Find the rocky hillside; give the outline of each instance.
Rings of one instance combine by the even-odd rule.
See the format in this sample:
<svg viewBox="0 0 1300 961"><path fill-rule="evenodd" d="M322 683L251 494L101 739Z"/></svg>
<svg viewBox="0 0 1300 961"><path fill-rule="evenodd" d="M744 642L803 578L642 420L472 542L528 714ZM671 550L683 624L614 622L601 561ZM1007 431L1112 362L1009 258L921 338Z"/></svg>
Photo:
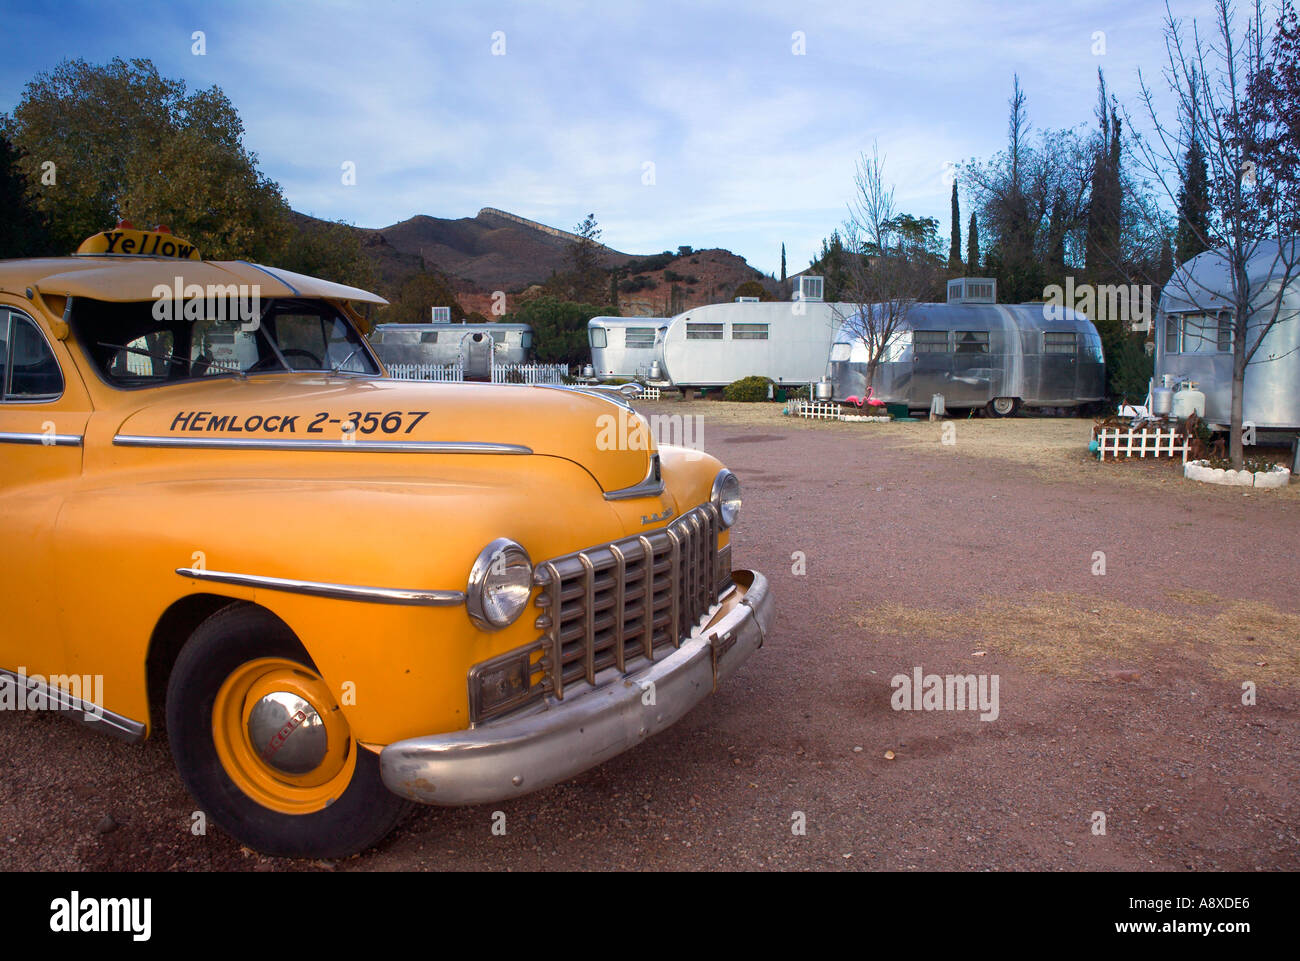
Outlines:
<svg viewBox="0 0 1300 961"><path fill-rule="evenodd" d="M553 275L568 269L568 250L576 238L574 234L492 208L484 208L473 218L446 219L420 215L382 229L359 228L363 249L374 265L382 289L394 292L405 278L427 266L439 270L451 280L464 310L490 316L493 291L505 291L509 303ZM620 308L625 315L662 316L702 304L730 300L737 285L750 280L765 282L765 277L742 258L724 249L699 250L680 248L678 253L643 255L631 254L603 247L601 265L620 272ZM765 284L774 290L776 285L768 279Z"/></svg>

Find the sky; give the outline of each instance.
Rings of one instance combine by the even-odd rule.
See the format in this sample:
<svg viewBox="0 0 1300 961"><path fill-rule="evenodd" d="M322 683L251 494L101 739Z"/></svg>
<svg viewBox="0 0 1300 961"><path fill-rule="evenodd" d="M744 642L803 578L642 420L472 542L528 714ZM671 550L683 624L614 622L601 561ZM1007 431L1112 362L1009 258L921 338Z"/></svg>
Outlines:
<svg viewBox="0 0 1300 961"><path fill-rule="evenodd" d="M1099 66L1113 93L1136 110L1138 68L1157 86L1164 57L1162 0L956 2L951 0L815 3L607 2L242 2L77 2L6 0L0 12L0 110L12 110L29 80L65 59L146 58L193 89L217 85L232 99L246 127L246 144L299 212L379 228L414 216L471 217L486 205L569 230L594 211L607 245L629 253L652 253L682 245L729 248L765 273L778 272L781 243L787 246L790 273L803 269L848 212L856 158L878 143L900 211L937 218L947 236L954 165L1002 149L1013 74L1019 74L1033 126L1051 129L1092 124ZM1209 0L1170 0L1175 16L1209 22ZM355 183L345 184L344 164L355 165Z"/></svg>

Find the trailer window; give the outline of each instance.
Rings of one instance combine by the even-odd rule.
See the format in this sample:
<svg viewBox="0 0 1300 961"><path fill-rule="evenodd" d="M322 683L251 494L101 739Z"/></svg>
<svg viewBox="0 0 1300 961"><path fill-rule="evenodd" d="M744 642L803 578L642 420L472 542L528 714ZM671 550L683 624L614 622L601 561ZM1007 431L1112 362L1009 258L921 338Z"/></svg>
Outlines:
<svg viewBox="0 0 1300 961"><path fill-rule="evenodd" d="M724 333L724 325L720 323L686 323L686 340L722 340Z"/></svg>
<svg viewBox="0 0 1300 961"><path fill-rule="evenodd" d="M521 332L520 341L520 347L525 350L531 348L532 344L532 335L531 331Z"/></svg>
<svg viewBox="0 0 1300 961"><path fill-rule="evenodd" d="M956 353L989 353L989 333L985 331L957 331L956 336Z"/></svg>
<svg viewBox="0 0 1300 961"><path fill-rule="evenodd" d="M918 330L913 332L913 344L915 353L943 353L949 351L948 331L940 331Z"/></svg>
<svg viewBox="0 0 1300 961"><path fill-rule="evenodd" d="M419 342L422 344L436 344L438 341L438 331L427 331L420 334Z"/></svg>
<svg viewBox="0 0 1300 961"><path fill-rule="evenodd" d="M381 333L380 342L389 345L399 345L404 346L417 344L421 340L419 331L386 330Z"/></svg>
<svg viewBox="0 0 1300 961"><path fill-rule="evenodd" d="M625 347L633 349L653 348L655 344L655 333L653 328L627 328L625 336Z"/></svg>
<svg viewBox="0 0 1300 961"><path fill-rule="evenodd" d="M1168 316L1166 324L1166 352L1195 354L1202 353L1232 352L1232 328L1231 315L1225 312L1213 315L1194 313Z"/></svg>
<svg viewBox="0 0 1300 961"><path fill-rule="evenodd" d="M912 347L912 331L902 330L897 332L887 341L881 360L886 363L896 363L902 360L907 350Z"/></svg>
<svg viewBox="0 0 1300 961"><path fill-rule="evenodd" d="M746 339L765 340L769 339L769 325L765 323L732 323L732 337L737 340Z"/></svg>
<svg viewBox="0 0 1300 961"><path fill-rule="evenodd" d="M594 327L589 330L590 347L601 349L607 347L607 332L604 328L598 327Z"/></svg>
<svg viewBox="0 0 1300 961"><path fill-rule="evenodd" d="M1085 358L1098 363L1104 362L1104 358L1102 346L1099 334L1089 331L1084 334L1083 354Z"/></svg>
<svg viewBox="0 0 1300 961"><path fill-rule="evenodd" d="M1060 353L1074 355L1077 351L1077 340L1075 332L1056 332L1048 331L1044 333L1044 342L1043 349L1045 353Z"/></svg>

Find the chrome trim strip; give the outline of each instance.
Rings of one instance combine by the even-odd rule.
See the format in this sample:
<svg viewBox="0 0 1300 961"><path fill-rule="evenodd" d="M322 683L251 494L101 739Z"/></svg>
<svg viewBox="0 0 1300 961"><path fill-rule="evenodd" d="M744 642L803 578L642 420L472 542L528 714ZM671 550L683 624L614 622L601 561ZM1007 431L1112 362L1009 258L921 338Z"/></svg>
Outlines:
<svg viewBox="0 0 1300 961"><path fill-rule="evenodd" d="M0 443L43 446L74 447L82 447L83 435L74 435L15 432L0 432Z"/></svg>
<svg viewBox="0 0 1300 961"><path fill-rule="evenodd" d="M645 599L645 626L642 642L643 654L647 661L653 661L654 611L654 567L656 560L653 544L646 535L639 535L638 540L643 550L643 579ZM676 630L675 623L669 630Z"/></svg>
<svg viewBox="0 0 1300 961"><path fill-rule="evenodd" d="M615 559L615 597L621 600L626 597L626 556L616 543L611 543L607 546ZM624 618L620 616L615 616L615 641L614 646L617 668L621 675L626 673L625 630Z"/></svg>
<svg viewBox="0 0 1300 961"><path fill-rule="evenodd" d="M173 436L127 435L114 436L114 445L125 447L293 451L330 451L380 453L519 454L533 454L532 449L521 445L484 442L459 442L417 441L399 442L296 440L193 438Z"/></svg>
<svg viewBox="0 0 1300 961"><path fill-rule="evenodd" d="M595 687L595 630L594 589L595 573L594 564L585 552L577 555L584 571L584 584L585 649L584 655L587 683ZM621 617L616 612L616 617ZM560 670L564 669L562 664Z"/></svg>
<svg viewBox="0 0 1300 961"><path fill-rule="evenodd" d="M177 568L175 574L200 580L339 599L384 604L415 606L459 606L466 601L466 592L457 590L396 589L309 581L188 568Z"/></svg>
<svg viewBox="0 0 1300 961"><path fill-rule="evenodd" d="M50 708L59 713L73 715L72 719L85 726L117 738L128 743L138 743L144 739L146 731L145 724L107 710L101 706L72 696L60 688L50 686L29 676L0 668L0 683L7 682L15 687L21 682L28 692L41 694L47 702L57 702L57 706Z"/></svg>
<svg viewBox="0 0 1300 961"><path fill-rule="evenodd" d="M550 389L555 389L584 394L588 396L598 398L630 411L634 410L630 402L629 395L622 393L622 388L631 385L621 385L621 387L614 387L603 385L592 385L536 384L531 386ZM642 389L638 383L638 392Z"/></svg>
<svg viewBox="0 0 1300 961"><path fill-rule="evenodd" d="M661 495L666 487L662 474L662 470L658 453L653 453L651 457L647 473L644 479L637 484L629 487L605 493L603 498L608 501L614 501Z"/></svg>

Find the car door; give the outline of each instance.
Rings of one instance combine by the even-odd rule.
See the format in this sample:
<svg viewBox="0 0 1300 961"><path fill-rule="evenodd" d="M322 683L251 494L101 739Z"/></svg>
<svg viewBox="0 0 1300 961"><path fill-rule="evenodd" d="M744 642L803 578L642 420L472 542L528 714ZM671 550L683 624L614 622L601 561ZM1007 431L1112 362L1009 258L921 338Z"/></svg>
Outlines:
<svg viewBox="0 0 1300 961"><path fill-rule="evenodd" d="M54 531L60 506L82 471L82 440L89 415L89 400L64 343L50 336L50 331L28 311L0 302L0 597L4 610L0 617L0 669L48 675L62 671L64 647L56 626L62 590L74 590L53 567Z"/></svg>

